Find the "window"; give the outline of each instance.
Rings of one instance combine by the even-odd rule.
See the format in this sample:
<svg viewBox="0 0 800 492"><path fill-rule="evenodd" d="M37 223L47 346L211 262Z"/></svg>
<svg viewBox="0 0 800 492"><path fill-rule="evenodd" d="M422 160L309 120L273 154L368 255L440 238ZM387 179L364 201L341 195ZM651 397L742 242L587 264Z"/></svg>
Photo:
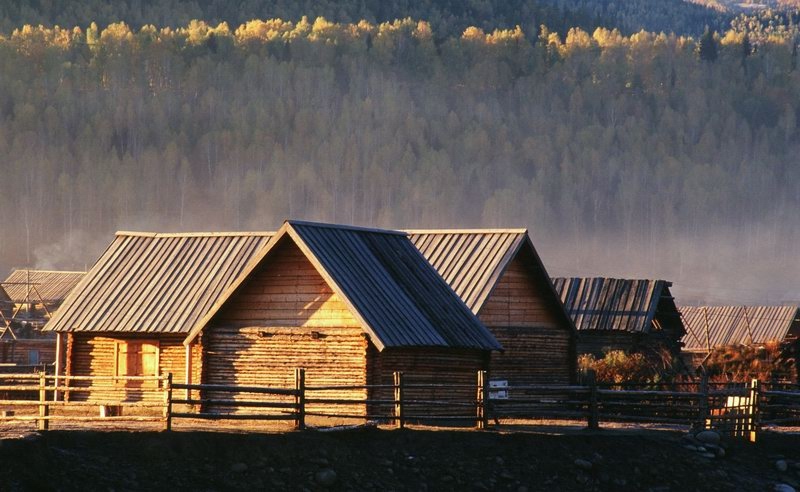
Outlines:
<svg viewBox="0 0 800 492"><path fill-rule="evenodd" d="M28 353L28 364L31 365L38 365L40 362L40 355L39 350L29 350Z"/></svg>
<svg viewBox="0 0 800 492"><path fill-rule="evenodd" d="M157 341L147 340L127 340L116 342L115 367L115 375L120 376L154 376L158 375L159 358L159 345Z"/></svg>

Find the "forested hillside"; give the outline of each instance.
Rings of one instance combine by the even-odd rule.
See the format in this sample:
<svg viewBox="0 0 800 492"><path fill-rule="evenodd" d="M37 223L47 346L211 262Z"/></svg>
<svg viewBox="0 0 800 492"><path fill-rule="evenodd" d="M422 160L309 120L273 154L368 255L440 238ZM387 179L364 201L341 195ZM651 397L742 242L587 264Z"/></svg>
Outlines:
<svg viewBox="0 0 800 492"><path fill-rule="evenodd" d="M535 39L538 27L543 24L564 35L573 26L592 32L596 27L619 28L625 35L643 30L684 34L700 34L706 25L718 29L726 27L730 17L717 10L679 0L368 0L203 0L58 0L4 0L0 5L0 32L8 33L25 24L51 26L88 26L92 21L103 27L111 23L124 22L136 29L148 24L173 27L186 26L192 19L202 19L213 25L223 22L236 26L253 19L283 19L297 22L304 16L313 19L321 16L334 22L351 23L363 20L378 23L406 18L423 19L430 23L435 39L461 35L467 27L473 26L488 30L513 28L518 24Z"/></svg>
<svg viewBox="0 0 800 492"><path fill-rule="evenodd" d="M735 290L737 284L767 278L764 290L745 296L785 295L798 271L800 187L798 116L800 112L800 74L795 46L790 35L727 33L710 41L701 58L697 40L678 36L573 30L563 39L545 29L533 44L519 28L488 33L474 27L437 45L427 22L335 24L321 19L312 22L252 21L233 29L194 21L184 29L131 29L120 23L101 30L25 28L0 41L0 153L3 157L0 248L3 265L76 266L93 259L114 229L273 229L282 218L295 217L387 226L528 226L558 274L634 274L687 279L702 269L729 268L731 275L717 280Z"/></svg>

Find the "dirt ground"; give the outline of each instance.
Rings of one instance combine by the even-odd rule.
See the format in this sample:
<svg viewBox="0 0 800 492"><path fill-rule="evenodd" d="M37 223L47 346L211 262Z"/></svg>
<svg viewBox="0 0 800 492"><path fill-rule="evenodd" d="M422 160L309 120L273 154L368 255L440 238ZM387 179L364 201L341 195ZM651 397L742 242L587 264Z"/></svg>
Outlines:
<svg viewBox="0 0 800 492"><path fill-rule="evenodd" d="M800 480L800 434L765 432L757 444L734 441L724 442L726 457L709 459L686 449L679 432L627 430L544 432L514 425L514 432L501 431L357 428L348 430L260 433L200 432L192 431L164 432L50 431L46 433L22 433L22 437L7 437L0 441L0 490L243 490L511 490L520 492L538 490L678 491L707 490L771 491L778 482L796 486ZM783 459L789 466L780 472L775 461Z"/></svg>

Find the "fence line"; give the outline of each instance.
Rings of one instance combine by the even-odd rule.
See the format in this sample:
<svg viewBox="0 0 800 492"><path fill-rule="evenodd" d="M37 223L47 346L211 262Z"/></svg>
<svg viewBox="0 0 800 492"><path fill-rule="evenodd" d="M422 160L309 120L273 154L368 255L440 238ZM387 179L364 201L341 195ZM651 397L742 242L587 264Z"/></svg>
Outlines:
<svg viewBox="0 0 800 492"><path fill-rule="evenodd" d="M446 422L471 424L480 429L506 418L583 420L590 429L598 429L602 422L642 422L690 425L694 427L715 429L727 435L755 440L759 427L768 424L800 423L800 389L797 385L763 384L755 380L747 384L710 384L706 378L696 382L668 384L599 384L594 374L588 372L583 385L508 385L492 388L487 371L477 371L474 385L459 384L407 382L403 372L394 372L391 384L307 386L304 369L296 369L293 387L280 387L173 383L171 374L155 377L127 376L55 376L51 374L0 374L0 421L36 421L38 430L49 430L49 422L132 421L162 421L165 429L170 430L174 419L281 421L294 422L294 428L305 429L307 416L341 419L378 420L403 428L410 423ZM93 397L94 382L112 382L123 386L103 386L99 391L112 391L125 397ZM326 397L326 391L363 390L365 397ZM98 416L85 415L92 406L101 408ZM185 397L175 398L173 390L185 390ZM157 415L140 415L143 410ZM90 385L75 386L76 381ZM70 414L68 409L82 414Z"/></svg>

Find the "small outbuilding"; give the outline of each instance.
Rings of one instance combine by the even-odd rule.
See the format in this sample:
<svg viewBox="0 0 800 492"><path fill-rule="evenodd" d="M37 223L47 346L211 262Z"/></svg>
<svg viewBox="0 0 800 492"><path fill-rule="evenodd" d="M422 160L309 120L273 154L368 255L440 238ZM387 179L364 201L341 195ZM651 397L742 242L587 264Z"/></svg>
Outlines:
<svg viewBox="0 0 800 492"><path fill-rule="evenodd" d="M402 232L293 221L288 221L275 233L160 234L120 233L45 328L67 338L64 369L70 375L153 375L171 372L177 382L291 387L295 368L305 368L307 386L353 385L336 396L356 400L368 397L386 397L384 389L367 390L366 385L391 384L394 370L417 379L475 385L478 370L488 369L490 353L503 348L437 273ZM135 389L95 382L87 398L136 398ZM354 403L347 408L339 406L327 410L359 415L367 413L366 405ZM308 404L309 412L326 410L324 404Z"/></svg>
<svg viewBox="0 0 800 492"><path fill-rule="evenodd" d="M553 278L554 286L578 330L578 353L603 357L609 350L620 350L630 353L641 353L651 360L676 357L680 354L681 342L685 330L670 290L671 282L663 280L640 280L605 278Z"/></svg>
<svg viewBox="0 0 800 492"><path fill-rule="evenodd" d="M526 229L446 230L409 230L411 240L457 294L503 346L503 352L492 352L490 374L491 380L504 381L511 385L552 384L568 384L576 379L576 329L560 301Z"/></svg>
<svg viewBox="0 0 800 492"><path fill-rule="evenodd" d="M730 305L726 306L681 306L680 311L687 332L682 340L684 345L683 351L684 359L693 368L699 367L713 351L729 346L762 346L773 341L794 355L796 365L800 363L797 357L800 353L800 306L792 305L755 306ZM797 370L793 377L797 379Z"/></svg>
<svg viewBox="0 0 800 492"><path fill-rule="evenodd" d="M85 272L18 269L13 271L6 280L0 283L6 296L0 295L0 311L4 315L0 320L0 363L33 366L52 364L55 360L56 340L53 334L42 333L41 328L61 304L69 293L83 276Z"/></svg>

